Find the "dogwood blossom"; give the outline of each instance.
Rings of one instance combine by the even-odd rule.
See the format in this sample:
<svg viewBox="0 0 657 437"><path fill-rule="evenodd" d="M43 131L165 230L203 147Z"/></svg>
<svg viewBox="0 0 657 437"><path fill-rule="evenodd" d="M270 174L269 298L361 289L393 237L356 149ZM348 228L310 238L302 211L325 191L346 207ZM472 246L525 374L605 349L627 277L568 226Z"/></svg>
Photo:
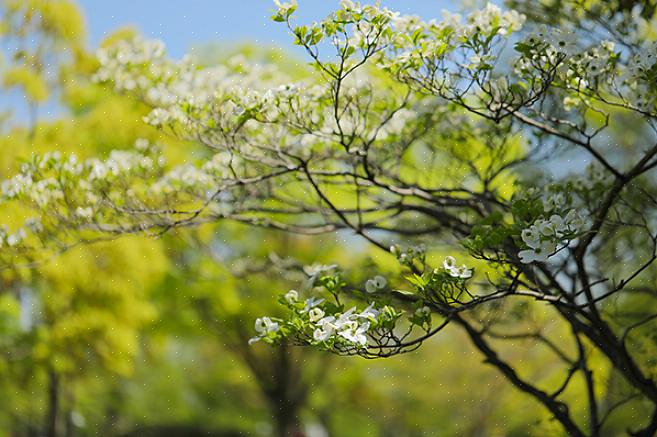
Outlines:
<svg viewBox="0 0 657 437"><path fill-rule="evenodd" d="M368 293L374 293L384 288L387 284L387 280L382 276L378 275L373 278L366 281L365 288Z"/></svg>
<svg viewBox="0 0 657 437"><path fill-rule="evenodd" d="M372 321L376 319L380 314L380 311L376 308L374 303L371 303L367 308L357 315L358 318L367 319Z"/></svg>
<svg viewBox="0 0 657 437"><path fill-rule="evenodd" d="M563 193L554 193L546 198L543 203L544 203L544 209L547 211L560 210L564 206L566 201L565 197Z"/></svg>
<svg viewBox="0 0 657 437"><path fill-rule="evenodd" d="M308 311L308 315L311 322L316 322L323 318L325 314L323 310L320 308L314 307L316 308L313 308Z"/></svg>
<svg viewBox="0 0 657 437"><path fill-rule="evenodd" d="M319 298L311 297L312 298L308 298L305 302L305 306L302 312L308 312L313 308L314 308L319 305L325 301L323 298Z"/></svg>
<svg viewBox="0 0 657 437"><path fill-rule="evenodd" d="M278 323L274 322L268 317L262 317L255 320L255 329L258 334L264 335L269 333L278 331L280 327Z"/></svg>
<svg viewBox="0 0 657 437"><path fill-rule="evenodd" d="M521 250L518 254L521 262L527 264L534 262L543 262L556 252L558 245L584 231L589 222L588 218L580 211L572 209L563 217L557 214L553 214L547 219L539 218L529 227L521 231L521 239L528 249ZM548 202L550 208L554 202Z"/></svg>
<svg viewBox="0 0 657 437"><path fill-rule="evenodd" d="M27 234L25 230L21 228L15 232L6 236L6 241L7 245L11 247L19 245L22 242L27 238Z"/></svg>
<svg viewBox="0 0 657 437"><path fill-rule="evenodd" d="M509 11L502 11L499 6L489 2L483 9L475 11L467 17L468 26L464 30L464 35L470 35L476 33L491 34L494 30L500 35L504 35L512 31L518 31L522 26L526 19L524 15L513 10Z"/></svg>
<svg viewBox="0 0 657 437"><path fill-rule="evenodd" d="M275 322L269 317L262 317L256 319L255 324L255 331L259 334L251 338L248 343L251 345L259 341L265 337L269 334L278 332L280 328L279 323Z"/></svg>
<svg viewBox="0 0 657 437"><path fill-rule="evenodd" d="M537 244L533 248L519 251L518 255L522 263L528 264L534 262L543 262L547 260L556 250L556 243L549 241L544 241Z"/></svg>
<svg viewBox="0 0 657 437"><path fill-rule="evenodd" d="M321 276L329 274L337 268L337 264L325 265L317 263L312 265L302 267L304 272L308 277L307 285L311 287L314 285L316 280Z"/></svg>
<svg viewBox="0 0 657 437"><path fill-rule="evenodd" d="M344 324L345 328L338 332L338 336L339 335L343 337L349 341L357 344L364 347L367 343L367 338L366 334L370 326L369 322L365 322L359 325L359 324L352 321Z"/></svg>
<svg viewBox="0 0 657 437"><path fill-rule="evenodd" d="M318 342L323 342L329 340L334 334L334 329L330 326L327 323L326 326L322 328L316 328L313 332L313 339Z"/></svg>
<svg viewBox="0 0 657 437"><path fill-rule="evenodd" d="M386 306L382 308L378 307L375 302L371 302L367 307L361 310L354 306L344 310L342 306L336 306L331 304L324 299L313 296L307 299L303 309L296 305L296 299L284 300L292 312L290 320L274 321L267 317L263 317L256 320L256 331L258 335L251 339L250 344L263 339L268 342L282 340L287 336L293 336L301 334L302 341L310 341L328 347L335 345L341 345L347 347L366 348L368 341L368 335L373 328L395 320L400 314L390 307ZM284 330L280 329L285 326Z"/></svg>
<svg viewBox="0 0 657 437"><path fill-rule="evenodd" d="M472 270L465 265L458 267L456 265L456 259L451 256L447 256L443 262L443 267L446 272L451 276L455 278L467 279L472 277Z"/></svg>
<svg viewBox="0 0 657 437"><path fill-rule="evenodd" d="M290 304L292 304L298 301L299 295L298 291L293 289L291 290L290 290L284 295L284 299Z"/></svg>

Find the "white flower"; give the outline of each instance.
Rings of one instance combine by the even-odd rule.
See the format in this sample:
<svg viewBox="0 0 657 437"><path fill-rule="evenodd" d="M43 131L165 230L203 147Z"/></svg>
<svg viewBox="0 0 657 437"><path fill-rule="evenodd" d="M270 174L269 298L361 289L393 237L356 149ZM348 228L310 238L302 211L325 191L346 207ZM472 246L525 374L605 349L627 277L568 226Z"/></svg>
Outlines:
<svg viewBox="0 0 657 437"><path fill-rule="evenodd" d="M456 28L460 26L462 19L461 14L453 14L449 11L443 8L441 11L443 25L449 27Z"/></svg>
<svg viewBox="0 0 657 437"><path fill-rule="evenodd" d="M559 214L554 214L547 220L541 218L536 220L533 225L521 232L521 237L523 241L529 248L529 249L518 252L521 262L528 264L537 261L544 262L556 251L557 244L570 238L570 233L577 233L589 225L589 219L580 212L575 210L570 210L566 216L562 218Z"/></svg>
<svg viewBox="0 0 657 437"><path fill-rule="evenodd" d="M531 248L535 248L540 247L540 233L536 226L531 226L530 228L524 229L521 233L521 237L524 243Z"/></svg>
<svg viewBox="0 0 657 437"><path fill-rule="evenodd" d="M324 329L336 329L336 325L335 324L336 318L333 316L326 316L317 322L318 326Z"/></svg>
<svg viewBox="0 0 657 437"><path fill-rule="evenodd" d="M15 246L21 243L27 236L25 230L21 228L16 232L7 236L6 239L7 244L11 247Z"/></svg>
<svg viewBox="0 0 657 437"><path fill-rule="evenodd" d="M321 304L325 300L322 298L317 299L319 298L310 297L312 298L308 298L305 302L305 306L302 312L307 312L313 308Z"/></svg>
<svg viewBox="0 0 657 437"><path fill-rule="evenodd" d="M582 212L573 209L569 211L567 215L564 218L564 224L573 232L580 232L586 227L590 226L590 222L589 218L585 216Z"/></svg>
<svg viewBox="0 0 657 437"><path fill-rule="evenodd" d="M374 307L374 303L371 303L368 307L359 314L358 313L357 317L371 320L375 320L378 316L379 315L379 311Z"/></svg>
<svg viewBox="0 0 657 437"><path fill-rule="evenodd" d="M289 290L284 296L285 300L290 304L292 304L298 301L298 297L299 295L297 291L295 290Z"/></svg>
<svg viewBox="0 0 657 437"><path fill-rule="evenodd" d="M387 284L387 282L385 278L379 275L375 277L366 281L365 288L368 293L373 293L379 290L384 288Z"/></svg>
<svg viewBox="0 0 657 437"><path fill-rule="evenodd" d="M471 277L472 277L472 270L467 267L466 265L462 265L461 267L456 270L456 272L454 272L450 271L450 275L456 277L463 279L467 279Z"/></svg>
<svg viewBox="0 0 657 437"><path fill-rule="evenodd" d="M555 232L561 232L564 228L564 219L560 216L556 214L554 214L550 217L549 221L550 225L554 228Z"/></svg>
<svg viewBox="0 0 657 437"><path fill-rule="evenodd" d="M607 60L602 58L594 58L589 61L587 68L587 72L590 76L594 77L599 75L603 73L607 66Z"/></svg>
<svg viewBox="0 0 657 437"><path fill-rule="evenodd" d="M273 0L276 6L279 10L279 13L285 13L289 10L293 8L296 8L297 4L296 0L292 0L289 2L281 3L280 0Z"/></svg>
<svg viewBox="0 0 657 437"><path fill-rule="evenodd" d="M523 250L518 253L521 262L525 264L529 264L535 261L542 262L546 261L548 257L546 253L542 253L536 252L531 249L526 249L528 250Z"/></svg>
<svg viewBox="0 0 657 437"><path fill-rule="evenodd" d="M447 256L443 262L443 266L450 276L457 278L466 279L470 278L472 275L472 270L467 267L465 264L460 267L456 267L456 259L451 256Z"/></svg>
<svg viewBox="0 0 657 437"><path fill-rule="evenodd" d="M551 211L560 209L564 206L565 202L565 196L561 193L555 193L550 196L543 201L545 211Z"/></svg>
<svg viewBox="0 0 657 437"><path fill-rule="evenodd" d="M280 327L278 323L274 322L268 317L263 317L261 318L257 318L255 322L255 328L256 332L261 335L265 335L269 333L279 331Z"/></svg>
<svg viewBox="0 0 657 437"><path fill-rule="evenodd" d="M451 256L448 256L444 259L443 264L444 269L449 271L450 270L456 267L456 260L455 258Z"/></svg>
<svg viewBox="0 0 657 437"><path fill-rule="evenodd" d="M516 31L521 28L526 18L524 15L514 11L508 11L502 12L498 6L489 2L484 9L476 11L469 15L467 19L469 26L465 29L466 34L480 32L485 34L490 33L495 27L498 35L505 35L511 31Z"/></svg>
<svg viewBox="0 0 657 437"><path fill-rule="evenodd" d="M0 187L2 191L2 195L7 198L11 199L21 195L31 187L33 183L31 175L26 175L18 174L11 179L5 180Z"/></svg>
<svg viewBox="0 0 657 437"><path fill-rule="evenodd" d="M375 276L373 280L376 287L380 289L384 287L388 284L388 281L382 276Z"/></svg>
<svg viewBox="0 0 657 437"><path fill-rule="evenodd" d="M149 147L149 143L148 139L140 138L135 141L134 146L137 150L142 151L146 151Z"/></svg>
<svg viewBox="0 0 657 437"><path fill-rule="evenodd" d="M544 36L539 33L531 33L526 37L525 42L528 45L535 47L539 45L544 43L543 37Z"/></svg>
<svg viewBox="0 0 657 437"><path fill-rule="evenodd" d="M539 262L543 262L547 260L556 250L556 244L553 242L547 241L542 243L539 247L534 248L520 251L518 255L522 263L527 264L531 263L535 261Z"/></svg>
<svg viewBox="0 0 657 437"><path fill-rule="evenodd" d="M316 264L318 263L312 265L303 267L304 272L309 276L308 282L308 286L312 287L317 279L324 274L327 275L331 274L338 266L335 264L328 265Z"/></svg>
<svg viewBox="0 0 657 437"><path fill-rule="evenodd" d="M539 231L541 235L549 237L554 237L559 238L562 236L562 232L565 230L564 219L560 216L555 214L550 217L550 220L537 220L534 225Z"/></svg>
<svg viewBox="0 0 657 437"><path fill-rule="evenodd" d="M600 44L601 47L605 50L609 52L614 52L615 48L615 43L612 41L607 40L603 40Z"/></svg>
<svg viewBox="0 0 657 437"><path fill-rule="evenodd" d="M323 318L325 314L323 310L320 308L315 307L317 308L313 308L308 311L308 315L311 322L316 322Z"/></svg>
<svg viewBox="0 0 657 437"><path fill-rule="evenodd" d="M355 8L355 4L350 0L340 0L340 7L345 10L351 10Z"/></svg>
<svg viewBox="0 0 657 437"><path fill-rule="evenodd" d="M577 44L577 38L574 33L568 32L555 31L549 39L549 43L550 42L557 52L563 53L569 56L579 52Z"/></svg>
<svg viewBox="0 0 657 437"><path fill-rule="evenodd" d="M335 323L336 328L339 329L345 324L353 321L355 310L356 312L356 307L352 307L344 313L339 316Z"/></svg>
<svg viewBox="0 0 657 437"><path fill-rule="evenodd" d="M317 324L318 328L315 329L313 333L313 337L315 341L324 341L328 340L332 336L333 336L337 328L336 324L334 323L336 320L334 316L327 316L318 321Z"/></svg>
<svg viewBox="0 0 657 437"><path fill-rule="evenodd" d="M320 342L327 341L334 334L334 330L329 327L329 328L325 329L319 328L315 329L313 333L313 339L316 341Z"/></svg>
<svg viewBox="0 0 657 437"><path fill-rule="evenodd" d="M369 328L369 322L365 322L359 326L356 322L351 322L346 325L348 328L343 330L337 333L347 340L353 343L363 346L367 345L367 338L366 333Z"/></svg>

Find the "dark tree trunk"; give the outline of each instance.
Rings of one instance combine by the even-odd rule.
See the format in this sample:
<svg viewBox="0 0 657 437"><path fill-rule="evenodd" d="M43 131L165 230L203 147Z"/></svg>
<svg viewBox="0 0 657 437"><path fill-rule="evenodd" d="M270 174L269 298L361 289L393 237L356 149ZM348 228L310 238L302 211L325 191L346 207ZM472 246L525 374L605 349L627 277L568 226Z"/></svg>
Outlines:
<svg viewBox="0 0 657 437"><path fill-rule="evenodd" d="M270 398L276 426L277 437L303 437L304 434L300 426L298 415L300 402L303 397L299 389L299 381L295 371L295 366L291 361L290 350L287 348L282 348L277 355L276 376L274 382L274 389Z"/></svg>
<svg viewBox="0 0 657 437"><path fill-rule="evenodd" d="M285 407L281 404L280 409L277 410L275 415L276 431L276 435L279 437L303 437L304 433L301 429L294 410Z"/></svg>
<svg viewBox="0 0 657 437"><path fill-rule="evenodd" d="M48 374L48 405L46 419L46 437L57 437L59 402L59 397L60 385L59 377L54 370L50 370Z"/></svg>

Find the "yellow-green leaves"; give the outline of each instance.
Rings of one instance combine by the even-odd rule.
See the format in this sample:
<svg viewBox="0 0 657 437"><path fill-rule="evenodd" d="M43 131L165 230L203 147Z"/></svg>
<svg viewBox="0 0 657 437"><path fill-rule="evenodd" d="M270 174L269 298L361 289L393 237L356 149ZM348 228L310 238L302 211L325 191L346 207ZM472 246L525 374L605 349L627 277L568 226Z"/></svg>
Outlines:
<svg viewBox="0 0 657 437"><path fill-rule="evenodd" d="M2 84L6 88L20 88L28 100L38 103L42 103L46 101L49 95L49 90L44 78L32 70L26 67L14 67L4 72Z"/></svg>

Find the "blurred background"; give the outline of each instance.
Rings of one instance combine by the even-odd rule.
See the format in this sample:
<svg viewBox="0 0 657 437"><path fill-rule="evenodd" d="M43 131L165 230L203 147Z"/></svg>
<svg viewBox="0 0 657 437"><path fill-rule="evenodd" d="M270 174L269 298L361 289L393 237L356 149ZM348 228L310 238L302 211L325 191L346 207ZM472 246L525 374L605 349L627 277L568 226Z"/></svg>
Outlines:
<svg viewBox="0 0 657 437"><path fill-rule="evenodd" d="M0 436L286 436L471 436L560 435L544 410L513 390L474 352L459 332L451 330L435 338L415 353L377 361L339 357L299 348L275 349L262 344L247 346L256 316L277 313L276 297L301 282L287 267L292 263L335 262L351 267L357 276L373 269L395 273L391 260L341 235L308 238L222 223L168 234L159 239L133 237L75 248L45 264L0 271ZM75 153L82 158L130 146L140 137L165 145L170 162L182 162L194 156L194 145L182 144L142 123L146 108L136 101L90 82L96 65L94 53L99 46L138 34L163 40L174 58L192 52L205 64L221 63L236 55L295 68L306 64L302 52L293 45L285 28L268 20L274 6L268 0L236 1L214 0L163 1L149 0L0 0L1 85L0 94L0 178L13 174L22 159L51 149ZM529 377L539 376L555 365L544 348L506 341L504 352ZM472 4L423 0L389 0L381 3L401 12L439 18L442 7L455 11ZM299 21L318 19L337 6L336 1L300 0ZM550 327L543 314L533 314L531 322ZM0 211L3 216L13 218L14 211Z"/></svg>

